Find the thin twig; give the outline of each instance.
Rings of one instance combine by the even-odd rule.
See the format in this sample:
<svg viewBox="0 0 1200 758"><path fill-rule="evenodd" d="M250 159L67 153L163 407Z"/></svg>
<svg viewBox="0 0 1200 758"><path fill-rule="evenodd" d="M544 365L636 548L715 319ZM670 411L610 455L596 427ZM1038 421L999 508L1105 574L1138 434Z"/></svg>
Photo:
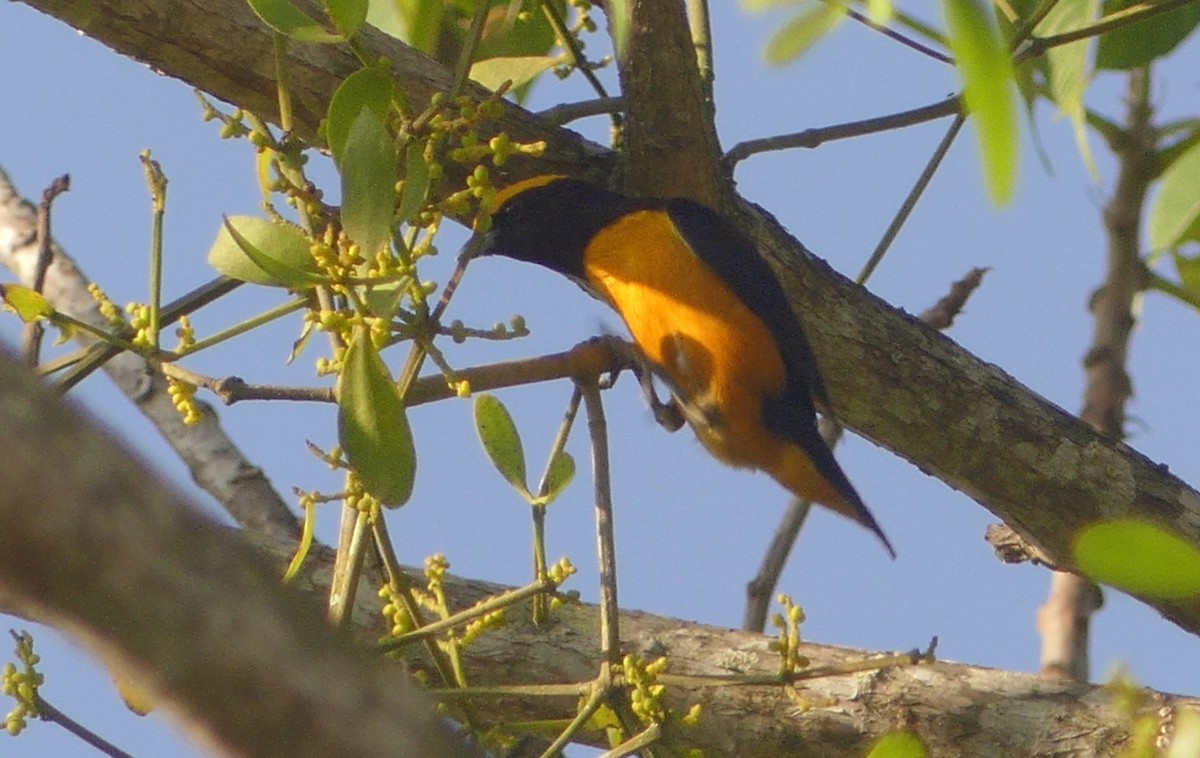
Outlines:
<svg viewBox="0 0 1200 758"><path fill-rule="evenodd" d="M533 540L534 574L536 582L546 581L548 569L545 546L545 527L546 505L540 501L549 494L550 476L555 461L563 452L574 424L582 398L582 392L579 386L575 384L562 421L552 444L545 469L538 486L536 495L539 502L531 505L533 530ZM544 593L534 597L533 606L533 620L535 624L542 624L548 616L548 596Z"/></svg>
<svg viewBox="0 0 1200 758"><path fill-rule="evenodd" d="M575 120L588 117L622 112L624 108L624 98L618 97L605 97L574 103L560 104L535 113L536 117L552 125L563 125Z"/></svg>
<svg viewBox="0 0 1200 758"><path fill-rule="evenodd" d="M632 368L629 347L618 338L608 337L584 342L567 351L534 358L517 360L458 370L456 375L460 381L467 381L474 391L484 391L624 370ZM334 388L250 384L236 376L213 378L188 371L188 381L213 392L229 405L240 401L271 400L336 403L337 397ZM439 373L423 377L414 382L405 400L407 407L413 407L458 396L456 389L448 386L444 376ZM172 371L187 371L174 365Z"/></svg>
<svg viewBox="0 0 1200 758"><path fill-rule="evenodd" d="M662 736L662 726L656 722L652 724L614 748L602 754L599 758L624 758L639 753L660 740Z"/></svg>
<svg viewBox="0 0 1200 758"><path fill-rule="evenodd" d="M491 8L491 3L481 2L476 4L474 16L456 65L453 83L447 100L453 102L462 91L469 76L472 62L483 32L488 13Z"/></svg>
<svg viewBox="0 0 1200 758"><path fill-rule="evenodd" d="M953 58L922 43L888 27L875 23L859 11L848 8L846 12L850 18L891 39L924 55L940 62L953 65Z"/></svg>
<svg viewBox="0 0 1200 758"><path fill-rule="evenodd" d="M37 210L37 225L36 229L38 248L32 289L39 294L43 292L47 272L52 261L53 254L51 234L51 209L53 202L58 196L70 189L70 178L67 173L54 180L44 192ZM35 320L25 326L23 332L23 353L26 363L31 366L37 366L40 361L41 342L44 334L44 327L40 320Z"/></svg>
<svg viewBox="0 0 1200 758"><path fill-rule="evenodd" d="M35 702L39 719L57 724L90 746L112 758L134 758L130 754L125 752L75 720L48 702L40 694L35 696Z"/></svg>
<svg viewBox="0 0 1200 758"><path fill-rule="evenodd" d="M607 661L601 664L600 672L597 678L592 684L592 688L587 700L580 708L575 717L571 722L542 753L541 758L558 758L563 750L603 704L611 688L611 668Z"/></svg>
<svg viewBox="0 0 1200 758"><path fill-rule="evenodd" d="M379 645L380 652L390 652L406 646L414 641L427 639L432 636L461 625L499 609L506 608L527 599L553 591L556 587L555 583L545 579L541 579L519 588L492 597L471 607L442 619L424 625L412 631L386 640Z"/></svg>
<svg viewBox="0 0 1200 758"><path fill-rule="evenodd" d="M592 69L578 42L566 27L564 19L558 13L557 9L551 2L542 2L541 6L543 13L558 39L560 45L566 49L576 69L580 71L593 89L600 98L608 98L609 94L603 84L595 74ZM619 124L619 118L614 114L614 123Z"/></svg>
<svg viewBox="0 0 1200 758"><path fill-rule="evenodd" d="M1095 37L1117 28L1129 26L1162 13L1171 12L1196 0L1166 0L1162 2L1145 2L1125 8L1110 14L1089 25L1058 34L1042 37L1032 37L1027 45L1014 59L1014 64L1018 65L1030 59L1040 56L1048 49Z"/></svg>
<svg viewBox="0 0 1200 758"><path fill-rule="evenodd" d="M223 276L220 276L196 288L164 306L161 311L160 320L162 326L174 323L182 316L190 314L211 303L242 285L242 281ZM121 349L107 344L97 344L90 347L88 353L55 385L59 391L65 393L121 351Z"/></svg>
<svg viewBox="0 0 1200 758"><path fill-rule="evenodd" d="M808 129L801 132L745 141L736 145L725 154L724 162L730 169L740 161L760 152L797 148L815 148L827 142L903 128L961 113L962 107L959 96L955 95L933 104L888 115L824 127Z"/></svg>
<svg viewBox="0 0 1200 758"><path fill-rule="evenodd" d="M600 603L601 651L607 665L614 666L620 662L619 611L617 592L615 547L606 422L597 378L593 377L589 380L581 379L579 383L584 399L591 443L600 581Z"/></svg>
<svg viewBox="0 0 1200 758"><path fill-rule="evenodd" d="M955 118L899 209L856 280L859 285L864 284L881 261L929 183L966 120L966 115L960 112Z"/></svg>
<svg viewBox="0 0 1200 758"><path fill-rule="evenodd" d="M949 292L930 308L921 313L919 318L928 325L939 330L944 330L952 326L954 320L961 312L968 298L981 285L984 275L991 269L984 267L976 267L969 272L963 278L953 283Z"/></svg>

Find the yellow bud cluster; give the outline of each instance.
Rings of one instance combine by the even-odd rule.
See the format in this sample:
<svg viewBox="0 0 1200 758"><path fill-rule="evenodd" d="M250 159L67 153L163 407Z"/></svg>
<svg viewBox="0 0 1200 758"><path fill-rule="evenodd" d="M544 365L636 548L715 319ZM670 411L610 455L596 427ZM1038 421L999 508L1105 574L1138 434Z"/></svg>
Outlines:
<svg viewBox="0 0 1200 758"><path fill-rule="evenodd" d="M126 324L124 318L121 314L120 308L116 305L98 285L94 283L90 283L87 288L88 292L97 304L100 313L109 323L112 327L122 327Z"/></svg>
<svg viewBox="0 0 1200 758"><path fill-rule="evenodd" d="M196 387L191 384L168 376L167 383L167 391L175 407L182 417L184 425L194 425L200 422L204 416L201 408L195 399Z"/></svg>

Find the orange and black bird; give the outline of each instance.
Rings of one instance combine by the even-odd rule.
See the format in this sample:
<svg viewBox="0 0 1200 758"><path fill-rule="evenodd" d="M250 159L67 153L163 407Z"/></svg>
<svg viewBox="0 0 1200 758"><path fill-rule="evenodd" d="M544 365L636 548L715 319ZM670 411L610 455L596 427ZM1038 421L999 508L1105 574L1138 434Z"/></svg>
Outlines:
<svg viewBox="0 0 1200 758"><path fill-rule="evenodd" d="M732 466L762 469L797 497L824 505L872 530L894 557L892 546L817 432L814 402L831 407L812 350L776 276L749 239L712 209L688 199L632 198L584 181L558 176L541 176L514 184L496 194L490 229L467 244L464 256L500 255L541 265L567 276L619 312L643 357L674 394L673 404L714 457Z"/></svg>

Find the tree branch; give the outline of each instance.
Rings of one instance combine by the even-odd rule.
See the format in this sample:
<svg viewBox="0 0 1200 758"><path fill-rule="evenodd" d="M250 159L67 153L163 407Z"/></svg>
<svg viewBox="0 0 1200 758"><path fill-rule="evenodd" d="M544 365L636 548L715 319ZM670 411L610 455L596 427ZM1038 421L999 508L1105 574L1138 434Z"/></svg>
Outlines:
<svg viewBox="0 0 1200 758"><path fill-rule="evenodd" d="M827 674L794 682L796 694L790 696L778 678L780 655L768 647L772 638L756 633L723 629L640 612L621 612L621 650L649 660L665 655L670 660L664 676L671 707L682 714L695 703L702 707L701 723L693 730L669 723L667 732L674 745L700 748L708 755L735 755L741 758L774 758L783 754L861 758L875 739L905 723L926 741L931 755L1119 755L1128 738L1130 715L1121 711L1120 699L1107 688L944 662L886 668L864 665L875 653L807 643L799 650L813 664L799 675ZM578 705L579 694L594 677L599 656L595 643L601 624L597 605L571 603L552 612L546 624L534 625L529 601L508 610L506 626L486 633L463 651L476 694L439 692L439 697L470 698L481 719L508 722L571 717ZM367 644L388 633L377 594L364 585L352 619L352 630ZM445 587L455 611L513 588L447 576ZM333 560L332 551L324 547L311 554L299 581L318 598L327 593ZM1166 723L1178 708L1200 708L1200 700L1146 691L1141 714L1155 714ZM254 538L282 567L290 557L291 545ZM419 646L411 646L404 660L416 670L430 667ZM526 687L558 685L559 697L534 696ZM587 743L606 747L605 735L583 734Z"/></svg>

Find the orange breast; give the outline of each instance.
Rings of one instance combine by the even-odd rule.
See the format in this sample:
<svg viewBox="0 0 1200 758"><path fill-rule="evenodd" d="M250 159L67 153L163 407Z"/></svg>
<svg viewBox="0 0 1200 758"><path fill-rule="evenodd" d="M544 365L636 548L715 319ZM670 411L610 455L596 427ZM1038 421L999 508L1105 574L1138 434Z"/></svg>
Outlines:
<svg viewBox="0 0 1200 758"><path fill-rule="evenodd" d="M786 377L784 364L769 330L689 247L663 211L641 211L624 217L598 234L585 250L584 267L591 284L619 310L631 334L647 358L663 370L689 400L714 413L717 423L695 431L712 454L732 465L774 469L787 446L767 433L762 424L763 397L782 392Z"/></svg>

